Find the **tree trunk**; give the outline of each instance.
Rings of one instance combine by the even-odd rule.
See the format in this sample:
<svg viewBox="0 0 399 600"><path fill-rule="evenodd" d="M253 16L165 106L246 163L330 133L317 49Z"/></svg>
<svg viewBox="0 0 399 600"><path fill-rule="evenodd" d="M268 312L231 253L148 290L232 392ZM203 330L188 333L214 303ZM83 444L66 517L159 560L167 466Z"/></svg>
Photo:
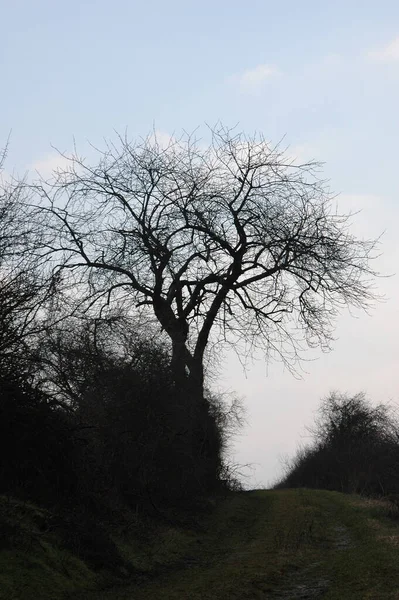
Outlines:
<svg viewBox="0 0 399 600"><path fill-rule="evenodd" d="M177 392L182 398L188 406L195 407L203 400L204 386L204 377L202 361L192 357L185 344L185 340L182 338L175 338L172 342L172 354L171 365L172 373Z"/></svg>
<svg viewBox="0 0 399 600"><path fill-rule="evenodd" d="M186 350L185 339L179 336L179 337L172 340L172 350L171 367L173 379L177 390L181 390L185 387L186 383L187 376L186 369Z"/></svg>
<svg viewBox="0 0 399 600"><path fill-rule="evenodd" d="M204 394L204 376L202 360L195 359L193 358L190 365L189 369L188 382L188 388L193 396L194 401L202 402Z"/></svg>

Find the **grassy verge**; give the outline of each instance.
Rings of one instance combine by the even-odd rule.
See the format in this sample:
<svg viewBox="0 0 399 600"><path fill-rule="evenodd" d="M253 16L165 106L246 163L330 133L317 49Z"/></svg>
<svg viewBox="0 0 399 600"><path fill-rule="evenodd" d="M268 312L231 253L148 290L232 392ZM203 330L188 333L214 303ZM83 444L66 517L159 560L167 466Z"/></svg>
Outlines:
<svg viewBox="0 0 399 600"><path fill-rule="evenodd" d="M153 571L154 578L123 589L116 589L95 597L100 599L171 600L226 600L276 598L291 600L298 598L323 598L329 600L382 599L399 598L399 548L394 541L399 535L399 525L386 517L387 511L383 505L336 493L309 490L254 491L233 496L219 506L215 512L203 522L203 532L180 532L181 538L174 547L172 531L160 537L158 550L154 552L152 566L168 563L169 569ZM184 549L180 557L172 549Z"/></svg>
<svg viewBox="0 0 399 600"><path fill-rule="evenodd" d="M48 512L28 503L24 503L0 496L0 600L31 600L35 598L42 600L56 600L64 597L68 593L80 590L89 590L97 587L98 582L97 577L84 562L62 547L60 540L50 530L49 524L53 516Z"/></svg>
<svg viewBox="0 0 399 600"><path fill-rule="evenodd" d="M61 598L108 600L130 599L141 600L200 600L276 599L323 598L327 600L358 599L381 600L399 598L399 522L387 517L387 507L382 503L330 492L309 490L280 490L232 494L217 506L212 513L202 517L194 528L150 524L142 524L142 532L136 528L119 531L113 539L126 564L132 566L130 583L113 587L107 591L99 591L99 585L104 582L80 560L60 548L45 535L43 541L33 540L34 551L14 554L12 549L3 549L0 557L7 555L8 567L2 570L0 582L1 598L16 600L35 597L56 599ZM20 583L15 587L16 572Z"/></svg>

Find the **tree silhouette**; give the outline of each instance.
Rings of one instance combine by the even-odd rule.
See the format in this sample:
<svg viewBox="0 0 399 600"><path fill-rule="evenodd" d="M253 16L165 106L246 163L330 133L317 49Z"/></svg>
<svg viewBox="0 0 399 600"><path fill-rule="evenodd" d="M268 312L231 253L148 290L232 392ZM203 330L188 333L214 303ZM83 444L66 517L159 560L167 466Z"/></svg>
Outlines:
<svg viewBox="0 0 399 600"><path fill-rule="evenodd" d="M30 220L26 220L26 214L23 209L26 196L26 188L24 183L11 179L3 178L3 172L7 151L7 145L0 153L0 369L4 375L5 371L12 373L21 368L27 349L27 340L35 336L43 327L42 319L40 314L44 305L52 296L52 287L48 285L48 280L42 280L38 267L37 256L27 250L28 239L32 233Z"/></svg>
<svg viewBox="0 0 399 600"><path fill-rule="evenodd" d="M319 163L296 164L277 146L273 147L262 138L251 137L220 127L212 132L212 141L207 148L190 135L162 146L153 135L134 144L121 137L101 152L98 164L92 167L76 155L70 156L68 168L56 172L52 181L36 186L41 249L54 280L55 274L66 299L100 311L110 305L129 303L145 315L153 314L170 339L172 348L172 366L176 385L197 398L203 396L204 358L210 338L233 343L242 340L263 348L269 357L276 354L294 368L303 337L311 345L329 346L333 323L339 309L346 306L366 308L373 297L369 279L375 274L369 266L376 242L357 239L348 229L350 217L333 211L333 198L324 182L318 178Z"/></svg>

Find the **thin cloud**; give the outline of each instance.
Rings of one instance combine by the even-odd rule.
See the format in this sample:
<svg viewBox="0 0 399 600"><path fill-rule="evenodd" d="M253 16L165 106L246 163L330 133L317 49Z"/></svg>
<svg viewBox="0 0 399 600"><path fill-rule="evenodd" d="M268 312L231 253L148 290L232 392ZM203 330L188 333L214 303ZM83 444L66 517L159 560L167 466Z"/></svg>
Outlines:
<svg viewBox="0 0 399 600"><path fill-rule="evenodd" d="M298 165L301 164L305 164L309 162L317 162L317 157L320 153L317 148L308 143L302 143L287 147L286 155L287 159Z"/></svg>
<svg viewBox="0 0 399 600"><path fill-rule="evenodd" d="M370 60L380 62L399 62L399 36L384 46L379 49L369 52L368 56Z"/></svg>
<svg viewBox="0 0 399 600"><path fill-rule="evenodd" d="M60 171L68 170L72 162L65 156L59 153L53 153L35 161L29 165L28 170L37 174L45 179L52 178Z"/></svg>
<svg viewBox="0 0 399 600"><path fill-rule="evenodd" d="M158 146L162 151L168 148L176 142L176 138L171 134L165 131L156 129L149 137L149 141L153 144Z"/></svg>
<svg viewBox="0 0 399 600"><path fill-rule="evenodd" d="M244 91L253 91L259 89L264 83L273 78L280 73L279 69L273 65L261 64L253 68L247 70L242 73L233 75L229 77L229 81L236 84Z"/></svg>

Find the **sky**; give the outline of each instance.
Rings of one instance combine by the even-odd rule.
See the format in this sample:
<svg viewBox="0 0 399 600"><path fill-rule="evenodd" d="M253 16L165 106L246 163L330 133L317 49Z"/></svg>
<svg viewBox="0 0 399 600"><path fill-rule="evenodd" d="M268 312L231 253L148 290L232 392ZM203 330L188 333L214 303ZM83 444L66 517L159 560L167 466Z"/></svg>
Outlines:
<svg viewBox="0 0 399 600"><path fill-rule="evenodd" d="M134 138L155 129L161 135L170 135L221 122L250 134L257 131L273 142L282 141L299 160L315 159L325 162L324 173L344 210L360 211L354 218L354 232L365 238L381 235L381 255L374 265L384 276L377 280L378 292L386 297L370 314L343 314L338 320L332 352L310 352L300 380L295 378L278 364L269 364L261 355L247 361L245 372L234 353L226 351L217 386L242 396L246 409L246 424L232 447L231 463L243 466L246 487L270 485L281 475L286 458L309 439L305 427L311 424L320 400L333 390L350 393L363 390L371 401L399 404L399 316L398 312L399 204L399 3L395 0L351 0L286 2L217 0L140 2L124 0L112 1L0 0L0 148L11 133L7 168L14 173L36 172L48 175L60 160L56 150L71 152L74 140L79 151L90 158L89 142L99 146L117 130Z"/></svg>

